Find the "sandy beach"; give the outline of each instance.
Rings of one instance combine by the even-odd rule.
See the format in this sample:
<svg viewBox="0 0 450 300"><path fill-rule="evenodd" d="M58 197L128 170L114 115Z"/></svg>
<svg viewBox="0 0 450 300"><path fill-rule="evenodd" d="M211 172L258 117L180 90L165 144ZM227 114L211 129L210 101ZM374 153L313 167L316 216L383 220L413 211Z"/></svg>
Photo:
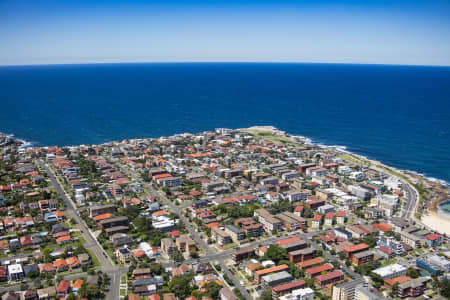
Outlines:
<svg viewBox="0 0 450 300"><path fill-rule="evenodd" d="M429 212L429 213L423 216L422 217L421 222L425 225L434 230L442 234L446 233L444 234L450 235L450 219L438 215L437 213L433 212Z"/></svg>

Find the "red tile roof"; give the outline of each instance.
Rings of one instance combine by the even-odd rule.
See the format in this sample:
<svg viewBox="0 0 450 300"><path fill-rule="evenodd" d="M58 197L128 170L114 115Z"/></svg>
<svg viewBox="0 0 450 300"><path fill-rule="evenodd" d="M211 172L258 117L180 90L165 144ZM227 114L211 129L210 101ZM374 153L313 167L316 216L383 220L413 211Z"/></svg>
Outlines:
<svg viewBox="0 0 450 300"><path fill-rule="evenodd" d="M433 241L441 237L440 236L439 234L429 234L425 236L428 240Z"/></svg>
<svg viewBox="0 0 450 300"><path fill-rule="evenodd" d="M302 240L301 239L297 237L293 237L285 239L275 242L277 243L275 244L279 246L295 242Z"/></svg>
<svg viewBox="0 0 450 300"><path fill-rule="evenodd" d="M394 252L394 251L384 246L380 246L379 249L381 251L389 255L393 254Z"/></svg>
<svg viewBox="0 0 450 300"><path fill-rule="evenodd" d="M324 260L324 259L320 257L317 257L315 258L301 262L297 263L297 267L302 268L306 268L313 265L319 264L325 261Z"/></svg>
<svg viewBox="0 0 450 300"><path fill-rule="evenodd" d="M334 217L334 213L332 212L328 212L325 216L326 219L333 219Z"/></svg>
<svg viewBox="0 0 450 300"><path fill-rule="evenodd" d="M302 212L304 208L304 206L296 206L296 209L295 207L294 212Z"/></svg>
<svg viewBox="0 0 450 300"><path fill-rule="evenodd" d="M272 290L273 291L278 293L287 290L291 290L295 288L301 288L305 286L306 285L306 281L304 280L298 280L284 284L279 285L274 287Z"/></svg>
<svg viewBox="0 0 450 300"><path fill-rule="evenodd" d="M289 268L286 264L284 264L282 265L276 266L260 270L259 270L254 273L260 276L262 275L285 270Z"/></svg>
<svg viewBox="0 0 450 300"><path fill-rule="evenodd" d="M346 215L346 211L339 211L336 216L339 217L345 217Z"/></svg>
<svg viewBox="0 0 450 300"><path fill-rule="evenodd" d="M322 219L322 215L318 214L316 214L312 219L312 221L321 221Z"/></svg>
<svg viewBox="0 0 450 300"><path fill-rule="evenodd" d="M400 284L408 281L412 279L411 278L407 276L403 275L400 276L388 279L387 278L384 282L389 285L392 286L396 283L398 283Z"/></svg>
<svg viewBox="0 0 450 300"><path fill-rule="evenodd" d="M58 294L60 292L64 292L68 291L70 284L69 282L65 280L61 280L58 286L57 290Z"/></svg>
<svg viewBox="0 0 450 300"><path fill-rule="evenodd" d="M359 244L347 247L343 249L345 252L352 253L357 251L361 251L367 249L369 249L369 247L368 245L364 243L361 243Z"/></svg>
<svg viewBox="0 0 450 300"><path fill-rule="evenodd" d="M335 270L335 271L322 275L317 276L316 279L320 281L323 281L338 277L343 276L344 274L343 272L339 270Z"/></svg>
<svg viewBox="0 0 450 300"><path fill-rule="evenodd" d="M305 272L306 272L313 275L319 273L323 272L324 271L328 271L334 269L333 265L329 263L322 265L306 269Z"/></svg>
<svg viewBox="0 0 450 300"><path fill-rule="evenodd" d="M379 230L385 232L390 231L394 228L390 225L385 223L375 223L377 224L372 224L372 227L379 229Z"/></svg>
<svg viewBox="0 0 450 300"><path fill-rule="evenodd" d="M221 224L217 222L214 222L204 225L209 228L220 227L221 225Z"/></svg>

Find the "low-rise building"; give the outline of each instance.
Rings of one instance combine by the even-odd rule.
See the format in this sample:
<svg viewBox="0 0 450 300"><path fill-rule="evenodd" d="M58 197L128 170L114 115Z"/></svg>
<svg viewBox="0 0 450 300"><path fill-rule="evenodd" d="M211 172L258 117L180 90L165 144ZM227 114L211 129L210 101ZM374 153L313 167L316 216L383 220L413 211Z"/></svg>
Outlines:
<svg viewBox="0 0 450 300"><path fill-rule="evenodd" d="M305 274L307 278L315 278L315 277L324 273L326 273L334 269L334 266L331 264L329 263L321 265L310 268L309 268L305 270Z"/></svg>
<svg viewBox="0 0 450 300"><path fill-rule="evenodd" d="M226 232L218 227L215 227L211 228L211 234L212 238L216 241L219 246L223 246L232 243L232 240L230 235Z"/></svg>
<svg viewBox="0 0 450 300"><path fill-rule="evenodd" d="M402 298L411 297L417 297L423 294L423 293L426 288L426 283L430 281L431 281L431 277L418 277L420 278L413 279L405 282L398 285L398 297Z"/></svg>
<svg viewBox="0 0 450 300"><path fill-rule="evenodd" d="M317 276L315 279L316 284L321 287L322 287L328 284L338 282L343 280L344 278L344 274L343 272L339 270L336 270L329 273Z"/></svg>
<svg viewBox="0 0 450 300"><path fill-rule="evenodd" d="M11 264L13 265L8 265L8 270L9 280L12 281L17 281L21 280L24 276L23 270L21 265L19 264Z"/></svg>
<svg viewBox="0 0 450 300"><path fill-rule="evenodd" d="M315 257L315 250L312 248L305 248L303 249L302 249L294 251L288 253L289 261L293 262L294 263L302 262L308 260L309 260Z"/></svg>
<svg viewBox="0 0 450 300"><path fill-rule="evenodd" d="M297 289L293 290L290 294L286 294L286 295L280 297L279 300L313 300L314 298L314 291L310 288L306 288L302 289Z"/></svg>
<svg viewBox="0 0 450 300"><path fill-rule="evenodd" d="M260 283L262 277L269 274L281 272L289 270L289 269L288 265L284 264L281 265L272 267L264 269L259 270L255 272L255 279L257 283Z"/></svg>
<svg viewBox="0 0 450 300"><path fill-rule="evenodd" d="M182 235L176 239L176 243L177 247L180 252L186 252L190 254L195 253L196 251L196 247L195 243L190 236L186 235Z"/></svg>
<svg viewBox="0 0 450 300"><path fill-rule="evenodd" d="M234 242L237 242L244 239L245 237L244 231L243 230L232 225L226 225L225 227L225 231L229 234Z"/></svg>
<svg viewBox="0 0 450 300"><path fill-rule="evenodd" d="M367 250L365 251L359 252L352 255L351 260L352 264L359 266L366 263L374 260L374 255L373 251L369 250Z"/></svg>
<svg viewBox="0 0 450 300"><path fill-rule="evenodd" d="M232 256L232 257L235 262L239 262L242 260L255 256L255 249L253 248L245 248L235 251Z"/></svg>
<svg viewBox="0 0 450 300"><path fill-rule="evenodd" d="M265 289L271 288L277 285L292 281L293 279L292 275L291 275L286 271L281 271L283 272L279 272L272 274L263 276L261 279L261 286Z"/></svg>
<svg viewBox="0 0 450 300"><path fill-rule="evenodd" d="M399 264L393 264L373 270L372 272L380 276L383 280L404 275L406 274L407 268Z"/></svg>
<svg viewBox="0 0 450 300"><path fill-rule="evenodd" d="M278 219L276 218L266 210L264 209L255 209L254 214L257 218L258 216L258 221L262 224L264 228L267 232L280 231L282 228L282 222Z"/></svg>
<svg viewBox="0 0 450 300"><path fill-rule="evenodd" d="M165 254L166 256L170 257L177 251L177 247L173 240L169 238L165 238L161 239L161 252Z"/></svg>
<svg viewBox="0 0 450 300"><path fill-rule="evenodd" d="M122 264L126 264L130 263L132 258L133 258L131 251L127 248L120 248L115 251L116 256L118 259Z"/></svg>
<svg viewBox="0 0 450 300"><path fill-rule="evenodd" d="M355 280L349 281L334 285L332 291L332 300L352 300L356 299L356 291L357 287L366 287L368 286L367 282L364 281L364 279L359 279Z"/></svg>
<svg viewBox="0 0 450 300"><path fill-rule="evenodd" d="M291 282L279 285L276 286L272 288L272 297L275 299L290 293L294 290L300 289L306 287L306 281L304 280L296 280Z"/></svg>

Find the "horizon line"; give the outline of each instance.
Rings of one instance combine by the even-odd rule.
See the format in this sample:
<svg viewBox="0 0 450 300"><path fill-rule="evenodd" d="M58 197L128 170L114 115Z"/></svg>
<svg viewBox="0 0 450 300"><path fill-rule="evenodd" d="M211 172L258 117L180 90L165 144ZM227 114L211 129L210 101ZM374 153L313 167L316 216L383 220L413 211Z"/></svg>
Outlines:
<svg viewBox="0 0 450 300"><path fill-rule="evenodd" d="M108 65L131 64L311 64L344 65L361 65L384 66L394 66L417 67L436 67L449 68L450 65L428 64L414 64L388 63L342 62L321 62L293 61L292 62L288 61L134 61L112 62L94 62L83 62L39 63L8 64L0 64L0 67L10 67L55 66L88 65Z"/></svg>

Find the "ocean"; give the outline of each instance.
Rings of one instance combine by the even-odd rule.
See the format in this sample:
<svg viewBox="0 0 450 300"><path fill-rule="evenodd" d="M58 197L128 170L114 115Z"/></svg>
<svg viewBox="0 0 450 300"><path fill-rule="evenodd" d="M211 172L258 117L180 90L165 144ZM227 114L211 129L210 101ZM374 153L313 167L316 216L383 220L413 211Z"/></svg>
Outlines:
<svg viewBox="0 0 450 300"><path fill-rule="evenodd" d="M226 63L160 63L156 64L107 64L0 67L0 132L13 134L35 145L64 145L93 144L128 138L155 137L187 132L194 133L219 127L238 128L256 125L272 125L291 134L306 136L319 143L346 146L348 151L367 156L398 168L412 170L434 178L450 181L450 67L326 64Z"/></svg>

